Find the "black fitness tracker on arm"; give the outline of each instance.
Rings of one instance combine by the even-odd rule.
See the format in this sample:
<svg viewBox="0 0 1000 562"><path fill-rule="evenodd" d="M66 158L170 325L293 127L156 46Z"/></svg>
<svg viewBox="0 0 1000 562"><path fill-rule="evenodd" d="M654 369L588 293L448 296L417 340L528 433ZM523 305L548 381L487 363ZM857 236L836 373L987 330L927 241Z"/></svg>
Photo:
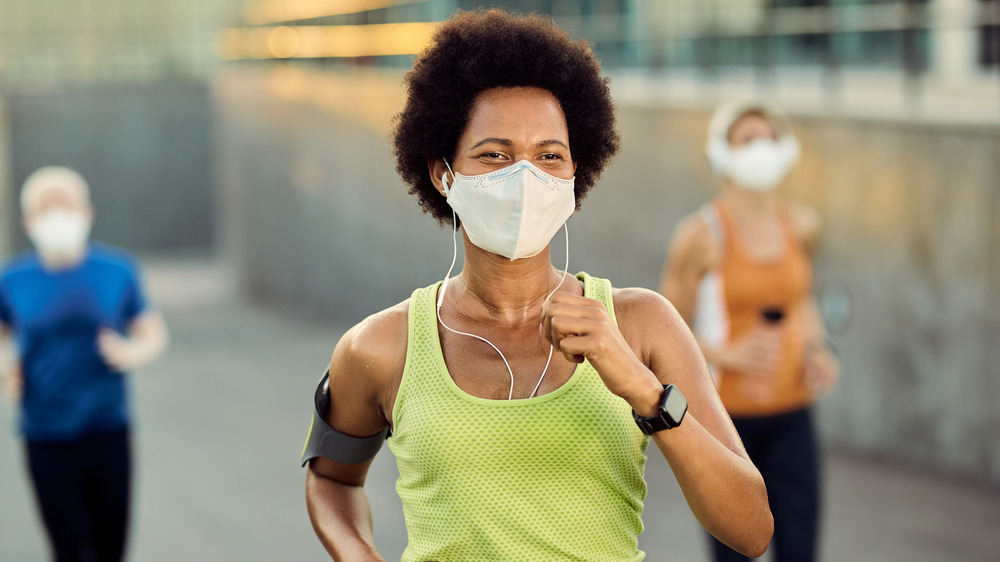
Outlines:
<svg viewBox="0 0 1000 562"><path fill-rule="evenodd" d="M688 407L686 399L677 387L673 385L663 385L664 391L658 409L657 415L650 417L639 416L633 409L633 417L640 430L647 435L651 435L656 432L679 426L685 415Z"/></svg>

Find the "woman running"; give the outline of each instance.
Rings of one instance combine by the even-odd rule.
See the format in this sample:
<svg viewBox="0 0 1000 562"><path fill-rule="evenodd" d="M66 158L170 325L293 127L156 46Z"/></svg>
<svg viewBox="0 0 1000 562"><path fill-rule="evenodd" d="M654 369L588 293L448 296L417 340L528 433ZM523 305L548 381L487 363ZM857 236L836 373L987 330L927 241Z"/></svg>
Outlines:
<svg viewBox="0 0 1000 562"><path fill-rule="evenodd" d="M774 520L773 555L777 561L812 561L816 555L819 503L818 447L810 409L814 401L830 391L838 378L838 364L829 347L812 292L811 254L818 238L820 222L814 209L783 199L774 190L798 160L799 146L784 115L772 105L755 101L730 103L718 109L710 122L707 152L713 170L723 178L723 192L679 224L671 242L660 290L692 328L713 372L722 401L731 416L749 455L763 475ZM748 559L713 538L713 553L717 561Z"/></svg>

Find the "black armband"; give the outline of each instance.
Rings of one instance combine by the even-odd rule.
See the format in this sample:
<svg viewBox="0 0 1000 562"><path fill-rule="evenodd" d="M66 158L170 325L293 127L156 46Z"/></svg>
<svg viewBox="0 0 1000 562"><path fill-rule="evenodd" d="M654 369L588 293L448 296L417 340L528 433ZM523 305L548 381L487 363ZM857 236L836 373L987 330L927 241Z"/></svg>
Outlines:
<svg viewBox="0 0 1000 562"><path fill-rule="evenodd" d="M317 387L314 398L315 408L307 439L301 457L302 467L314 458L321 457L345 464L357 464L366 462L374 457L389 434L389 426L369 437L358 438L341 433L329 425L326 420L331 404L329 392L329 373L328 370Z"/></svg>

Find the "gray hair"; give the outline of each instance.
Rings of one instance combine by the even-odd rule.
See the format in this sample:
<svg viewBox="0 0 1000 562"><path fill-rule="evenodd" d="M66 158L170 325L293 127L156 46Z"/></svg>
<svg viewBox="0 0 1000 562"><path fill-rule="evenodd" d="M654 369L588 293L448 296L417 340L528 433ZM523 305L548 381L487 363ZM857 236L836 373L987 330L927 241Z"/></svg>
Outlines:
<svg viewBox="0 0 1000 562"><path fill-rule="evenodd" d="M20 195L20 204L22 212L26 212L40 200L43 194L53 189L58 189L78 196L86 203L90 203L90 191L86 180L77 172L69 168L60 166L46 166L35 171L25 180Z"/></svg>

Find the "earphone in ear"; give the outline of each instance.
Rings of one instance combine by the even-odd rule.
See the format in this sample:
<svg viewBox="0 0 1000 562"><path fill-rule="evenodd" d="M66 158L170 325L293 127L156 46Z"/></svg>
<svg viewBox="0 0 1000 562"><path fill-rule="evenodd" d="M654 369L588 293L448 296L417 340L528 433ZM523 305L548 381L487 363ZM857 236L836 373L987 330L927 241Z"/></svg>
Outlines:
<svg viewBox="0 0 1000 562"><path fill-rule="evenodd" d="M445 197L447 197L449 192L449 187L447 179L447 172L444 172L441 177L441 181L443 189L442 194Z"/></svg>
<svg viewBox="0 0 1000 562"><path fill-rule="evenodd" d="M450 191L448 182L447 177L450 171L454 176L454 173L451 169L446 159L442 158L442 161L446 164L447 171L443 172L441 178L441 182L443 187L443 191L442 196L448 197Z"/></svg>

